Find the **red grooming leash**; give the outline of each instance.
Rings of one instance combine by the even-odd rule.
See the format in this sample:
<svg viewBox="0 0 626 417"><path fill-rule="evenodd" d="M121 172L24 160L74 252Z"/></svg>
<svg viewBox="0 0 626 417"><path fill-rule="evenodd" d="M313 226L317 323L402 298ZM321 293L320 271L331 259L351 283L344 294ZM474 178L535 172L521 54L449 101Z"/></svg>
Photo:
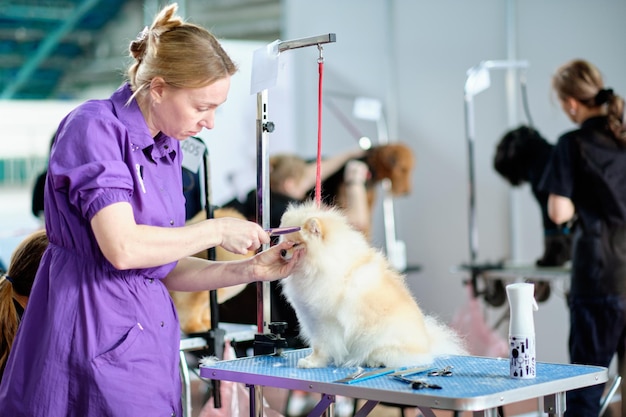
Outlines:
<svg viewBox="0 0 626 417"><path fill-rule="evenodd" d="M318 62L319 81L318 84L318 123L317 150L316 177L315 200L319 209L321 205L321 158L322 136L322 96L323 74L323 68L324 60L322 52L323 50L322 46L318 44L319 55Z"/></svg>

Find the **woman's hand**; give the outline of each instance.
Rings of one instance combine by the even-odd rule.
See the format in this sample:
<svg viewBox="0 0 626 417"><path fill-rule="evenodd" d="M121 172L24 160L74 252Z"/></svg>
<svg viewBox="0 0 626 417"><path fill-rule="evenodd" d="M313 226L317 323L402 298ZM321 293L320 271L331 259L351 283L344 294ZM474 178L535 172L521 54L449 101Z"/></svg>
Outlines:
<svg viewBox="0 0 626 417"><path fill-rule="evenodd" d="M569 198L561 196L554 194L550 194L548 201L548 214L550 218L554 223L559 225L567 222L572 219L575 213L575 208L573 202Z"/></svg>
<svg viewBox="0 0 626 417"><path fill-rule="evenodd" d="M235 218L225 217L221 218L208 220L214 222L218 225L218 229L221 235L220 246L230 252L238 254L246 254L250 251L256 251L261 245L270 243L270 238L268 233L256 223Z"/></svg>
<svg viewBox="0 0 626 417"><path fill-rule="evenodd" d="M285 241L255 255L250 261L252 264L252 275L255 281L269 281L284 278L290 275L304 254L305 250L303 246L298 246L293 242ZM285 259L282 255L284 251L292 249L292 255L289 259Z"/></svg>

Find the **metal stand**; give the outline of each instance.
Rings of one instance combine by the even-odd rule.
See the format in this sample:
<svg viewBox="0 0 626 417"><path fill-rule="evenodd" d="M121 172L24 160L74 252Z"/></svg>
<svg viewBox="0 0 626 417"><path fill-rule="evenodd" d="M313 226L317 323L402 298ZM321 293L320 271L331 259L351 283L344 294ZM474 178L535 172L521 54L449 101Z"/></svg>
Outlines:
<svg viewBox="0 0 626 417"><path fill-rule="evenodd" d="M270 211L269 186L269 168L268 141L269 135L274 129L274 123L269 120L268 113L268 93L266 89L257 93L257 114L256 127L257 149L257 187L256 191L257 215L257 223L265 229L269 228ZM257 282L257 325L258 333L255 337L254 348L255 355L271 353L277 347L281 349L286 346L285 341L280 335L272 334L270 326L271 317L270 300L270 282ZM278 52L284 52L288 50L311 46L321 47L319 45L337 41L334 33L281 42L278 45ZM269 244L265 244L260 250L265 250L269 248Z"/></svg>
<svg viewBox="0 0 626 417"><path fill-rule="evenodd" d="M469 233L469 240L470 262L468 268L470 268L472 289L474 296L478 296L477 281L481 271L481 266L477 265L478 249L478 232L476 218L475 195L476 194L474 158L475 125L474 106L474 96L490 87L489 71L493 70L508 69L526 69L529 65L527 61L489 61L484 61L468 70L464 90L465 116L465 124L467 144L469 179L469 217L468 221Z"/></svg>
<svg viewBox="0 0 626 417"><path fill-rule="evenodd" d="M225 331L219 328L219 307L216 290L210 290L209 295L209 304L211 320L211 328L206 332L188 334L186 338L181 339L180 346L180 367L183 383L183 409L185 417L191 417L191 390L189 373L185 356L186 352L204 350L206 354L224 359ZM213 209L211 205L210 170L209 154L206 146L200 138L191 137L186 140L194 142L194 151L202 150L202 163L201 167L204 175L198 175L200 181L205 183L203 188L204 204L207 220L214 217ZM212 381L212 395L215 408L221 408L220 381ZM208 260L216 260L215 247L208 248Z"/></svg>

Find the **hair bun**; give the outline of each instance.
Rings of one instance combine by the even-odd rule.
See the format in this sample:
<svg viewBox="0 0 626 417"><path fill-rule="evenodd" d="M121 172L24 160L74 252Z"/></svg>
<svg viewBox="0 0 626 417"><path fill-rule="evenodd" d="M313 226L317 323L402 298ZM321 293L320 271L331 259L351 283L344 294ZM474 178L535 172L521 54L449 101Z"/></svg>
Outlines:
<svg viewBox="0 0 626 417"><path fill-rule="evenodd" d="M150 29L146 26L129 45L129 50L132 57L139 61L141 61L145 55L147 47L147 40L150 34Z"/></svg>

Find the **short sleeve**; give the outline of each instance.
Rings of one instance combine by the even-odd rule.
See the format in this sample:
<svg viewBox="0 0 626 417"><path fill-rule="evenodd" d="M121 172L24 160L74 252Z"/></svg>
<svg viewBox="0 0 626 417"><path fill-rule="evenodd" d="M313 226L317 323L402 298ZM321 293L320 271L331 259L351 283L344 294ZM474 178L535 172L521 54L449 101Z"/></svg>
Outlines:
<svg viewBox="0 0 626 417"><path fill-rule="evenodd" d="M133 191L132 175L124 160L125 142L128 136L126 130L108 110L94 103L85 105L69 115L60 125L58 135L51 153L49 170L55 191L66 193L71 206L78 210L84 218L89 219L105 206L120 201L129 201Z"/></svg>
<svg viewBox="0 0 626 417"><path fill-rule="evenodd" d="M575 138L565 135L560 137L555 147L548 164L545 170L541 181L539 185L539 190L552 194L570 198L572 197L574 186L574 169L572 161L573 155L573 151L572 146L575 142Z"/></svg>

